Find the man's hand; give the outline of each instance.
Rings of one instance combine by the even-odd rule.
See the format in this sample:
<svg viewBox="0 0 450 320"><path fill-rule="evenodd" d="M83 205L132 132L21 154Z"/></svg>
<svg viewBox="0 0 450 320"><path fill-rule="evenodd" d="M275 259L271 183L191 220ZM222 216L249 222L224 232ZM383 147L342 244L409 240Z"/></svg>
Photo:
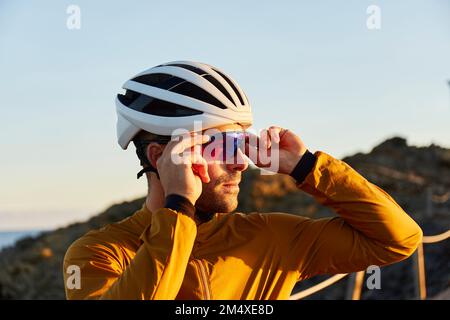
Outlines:
<svg viewBox="0 0 450 320"><path fill-rule="evenodd" d="M287 174L291 173L301 158L307 150L306 146L300 138L290 130L275 126L271 126L270 128L262 131L261 135L258 139L258 147L247 144L247 150L251 149L262 154L267 154L270 160L270 164L263 161L259 155L257 159L251 159L259 168L268 168L273 167L273 161L279 161L277 173ZM274 148L278 148L278 152L274 152ZM249 133L247 134L251 136L253 134Z"/></svg>
<svg viewBox="0 0 450 320"><path fill-rule="evenodd" d="M207 183L211 180L208 174L208 166L205 160L201 155L199 151L199 145L207 142L210 137L203 135L194 135L192 136L185 136L179 141L170 141L166 146L163 152L156 163L162 187L166 196L171 194L175 194L186 197L194 206L202 191L202 182Z"/></svg>

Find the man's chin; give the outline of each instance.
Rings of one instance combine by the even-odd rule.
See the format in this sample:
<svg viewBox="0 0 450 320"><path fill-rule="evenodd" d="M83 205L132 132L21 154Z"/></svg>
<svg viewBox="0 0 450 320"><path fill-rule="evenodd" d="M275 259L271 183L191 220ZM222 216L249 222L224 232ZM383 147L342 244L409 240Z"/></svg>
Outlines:
<svg viewBox="0 0 450 320"><path fill-rule="evenodd" d="M231 198L230 201L227 202L226 205L223 206L223 210L220 211L223 213L231 213L235 211L238 205L237 197L237 193L235 197L234 195L232 200Z"/></svg>
<svg viewBox="0 0 450 320"><path fill-rule="evenodd" d="M197 208L203 211L207 212L211 212L230 213L236 210L238 203L239 185L235 183L225 183L217 186L212 190L204 190L205 192L201 195L196 204Z"/></svg>

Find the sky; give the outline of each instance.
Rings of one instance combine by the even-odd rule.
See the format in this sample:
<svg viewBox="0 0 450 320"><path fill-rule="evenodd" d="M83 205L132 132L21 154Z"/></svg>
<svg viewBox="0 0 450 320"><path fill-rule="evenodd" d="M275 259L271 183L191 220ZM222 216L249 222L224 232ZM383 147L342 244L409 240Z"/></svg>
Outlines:
<svg viewBox="0 0 450 320"><path fill-rule="evenodd" d="M252 105L255 130L275 125L291 129L299 135L311 151L320 150L339 158L359 152L369 152L375 145L393 136L404 136L412 146L435 144L450 148L450 0L349 1L200 1L116 1L16 1L0 0L0 230L51 229L87 219L113 204L146 195L146 181L135 179L139 166L133 148L123 151L116 142L116 120L114 100L126 80L143 70L162 63L177 60L194 60L214 65L233 76L245 91ZM68 29L67 20L74 16L66 11L71 4L80 9L80 29ZM366 9L375 4L380 12L379 29L369 29L366 22L373 14Z"/></svg>

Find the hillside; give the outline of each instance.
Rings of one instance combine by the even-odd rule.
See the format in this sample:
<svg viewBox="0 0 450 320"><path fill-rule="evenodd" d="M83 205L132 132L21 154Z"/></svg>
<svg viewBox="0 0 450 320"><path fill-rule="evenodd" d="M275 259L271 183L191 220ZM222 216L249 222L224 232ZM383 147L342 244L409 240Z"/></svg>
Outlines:
<svg viewBox="0 0 450 320"><path fill-rule="evenodd" d="M396 137L382 143L366 154L359 153L342 159L372 182L380 186L393 196L397 201L422 227L426 236L440 233L450 228L450 150L434 145L423 147L408 146L406 140ZM114 205L102 213L85 222L76 224L40 235L36 238L28 238L20 241L14 246L0 252L0 299L64 299L64 293L62 275L62 259L69 245L75 240L88 231L125 218L140 208L145 199L141 198L133 201ZM319 205L309 196L298 191L290 177L278 175L262 176L256 169L246 171L242 180L238 211L245 212L257 211L261 212L282 211L316 218L334 214L330 210ZM382 269L382 290L363 291L363 299L413 299L411 258L403 262ZM435 295L448 288L450 281L450 248L449 241L425 246L428 290L429 296ZM327 289L313 297L317 299L344 298L345 280L331 288ZM321 276L300 283L297 289L307 287L325 278Z"/></svg>

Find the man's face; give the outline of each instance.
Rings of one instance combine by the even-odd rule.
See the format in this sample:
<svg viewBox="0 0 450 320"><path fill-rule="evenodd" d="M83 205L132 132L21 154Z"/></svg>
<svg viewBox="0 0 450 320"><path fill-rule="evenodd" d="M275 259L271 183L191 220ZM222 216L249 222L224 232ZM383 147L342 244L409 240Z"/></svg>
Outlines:
<svg viewBox="0 0 450 320"><path fill-rule="evenodd" d="M238 202L239 184L241 180L241 172L248 168L248 164L247 160L240 149L237 152L234 163L223 163L223 161L208 161L208 171L210 179L211 179L209 183L203 183L202 188L202 193L199 199L197 200L196 205L201 211L208 212L214 212L229 213L233 211L237 208ZM229 125L217 128L220 131L243 131L242 126L236 124L234 125Z"/></svg>

